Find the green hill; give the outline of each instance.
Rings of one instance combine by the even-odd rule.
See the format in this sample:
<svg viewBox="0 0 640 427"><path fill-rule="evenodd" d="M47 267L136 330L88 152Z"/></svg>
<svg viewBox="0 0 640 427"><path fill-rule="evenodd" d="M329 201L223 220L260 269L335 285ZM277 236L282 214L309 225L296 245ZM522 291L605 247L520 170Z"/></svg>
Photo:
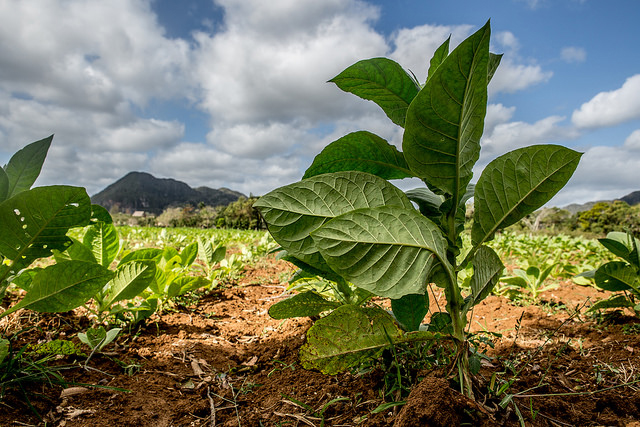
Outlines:
<svg viewBox="0 0 640 427"><path fill-rule="evenodd" d="M216 189L205 187L192 188L184 182L165 178L160 179L143 172L131 172L122 178L91 197L92 203L101 205L110 211L129 213L136 211L143 211L155 214L159 214L168 207L190 204L196 206L201 203L211 206L225 206L245 196L241 193L224 188Z"/></svg>

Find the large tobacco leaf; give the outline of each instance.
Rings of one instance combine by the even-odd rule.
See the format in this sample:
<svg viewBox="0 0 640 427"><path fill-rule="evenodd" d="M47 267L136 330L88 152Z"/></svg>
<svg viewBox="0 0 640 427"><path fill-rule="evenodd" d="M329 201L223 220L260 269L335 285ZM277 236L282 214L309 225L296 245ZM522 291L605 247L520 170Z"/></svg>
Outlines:
<svg viewBox="0 0 640 427"><path fill-rule="evenodd" d="M284 300L277 302L270 307L268 312L270 316L275 319L284 319L296 317L316 316L325 311L331 310L340 306L340 303L333 301L329 301L325 299L320 295L313 291L309 291L297 294Z"/></svg>
<svg viewBox="0 0 640 427"><path fill-rule="evenodd" d="M464 41L439 64L408 109L403 140L403 150L406 160L414 174L423 179L429 184L430 188L452 196L455 210L472 177L472 168L479 157L480 145L486 111L490 28L488 22L484 27Z"/></svg>
<svg viewBox="0 0 640 427"><path fill-rule="evenodd" d="M53 134L45 139L31 143L14 154L4 169L7 179L7 189L5 198L9 198L19 193L30 189L39 175L53 138ZM0 196L2 196L2 184L3 178L0 178ZM1 202L4 198L0 198Z"/></svg>
<svg viewBox="0 0 640 427"><path fill-rule="evenodd" d="M413 209L411 203L401 190L379 177L363 172L348 171L320 175L276 189L260 198L254 205L261 213L267 222L271 235L289 254L322 271L328 268L309 234L332 218L355 209L388 205Z"/></svg>
<svg viewBox="0 0 640 427"><path fill-rule="evenodd" d="M542 206L552 198L568 181L577 167L581 154L565 147L556 145L535 145L514 150L490 162L483 171L475 187L474 206L474 223L472 229L472 241L475 247L493 238L495 231L513 224Z"/></svg>
<svg viewBox="0 0 640 427"><path fill-rule="evenodd" d="M612 291L624 291L634 289L632 290L640 291L640 276L634 267L621 261L612 261L600 266L595 273L595 281L597 286L605 290Z"/></svg>
<svg viewBox="0 0 640 427"><path fill-rule="evenodd" d="M372 208L357 209L338 216L311 233L314 242L330 267L348 281L355 285L379 296L397 299L409 294L425 294L427 279L436 265L441 264L452 277L451 267L446 258L447 241L434 223L423 216L413 208L400 208L393 206L381 206Z"/></svg>
<svg viewBox="0 0 640 427"><path fill-rule="evenodd" d="M81 261L68 261L49 266L36 274L26 296L18 303L0 315L1 318L21 308L26 308L40 312L63 312L71 310L83 304L101 290L104 286L113 276L113 272L98 264Z"/></svg>
<svg viewBox="0 0 640 427"><path fill-rule="evenodd" d="M307 333L307 341L300 351L300 358L304 369L318 369L324 373L332 375L341 372L366 360L378 354L385 348L400 340L402 332L389 314L380 308L367 308L350 305L342 305L327 316L316 321Z"/></svg>
<svg viewBox="0 0 640 427"><path fill-rule="evenodd" d="M53 249L63 251L72 243L66 235L69 228L88 224L91 212L91 203L85 189L80 187L62 186L36 187L28 191L24 191L0 203L0 254L13 261L14 266L25 267L37 258L50 256ZM12 274L18 272L13 269Z"/></svg>
<svg viewBox="0 0 640 427"><path fill-rule="evenodd" d="M394 61L386 58L373 58L360 61L346 69L337 76L330 80L344 91L352 93L364 99L373 101L381 107L385 113L395 124L404 127L407 109L420 89L418 85L406 72L401 66Z"/></svg>
<svg viewBox="0 0 640 427"><path fill-rule="evenodd" d="M402 153L395 147L382 138L372 133L365 131L359 131L348 134L325 147L321 153L316 156L312 164L304 174L303 180L319 174L343 171L360 171L370 173L385 179L400 179L414 176L410 171Z"/></svg>

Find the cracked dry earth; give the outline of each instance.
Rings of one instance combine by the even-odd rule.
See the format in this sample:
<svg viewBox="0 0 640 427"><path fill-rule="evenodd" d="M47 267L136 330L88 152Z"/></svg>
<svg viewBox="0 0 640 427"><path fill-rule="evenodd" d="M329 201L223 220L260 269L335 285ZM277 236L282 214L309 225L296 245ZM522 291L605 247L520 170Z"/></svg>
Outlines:
<svg viewBox="0 0 640 427"><path fill-rule="evenodd" d="M308 319L273 320L266 314L269 307L282 296L290 269L289 265L267 257L246 270L239 282L152 318L139 332L119 337L117 346L108 347L106 354L95 354L84 368L86 357L65 357L57 362L72 367L62 372L68 386L35 384L26 389L30 403L43 419L37 417L19 392L11 391L0 403L0 426L27 425L70 426L329 426L511 425L519 425L518 414L531 426L640 426L640 344L638 320L624 315L598 321L585 314L587 306L607 295L595 289L563 282L558 289L545 293L539 305L519 305L492 295L473 311L472 330L499 332L494 348L487 348L488 359L484 361L477 379L476 402L464 398L442 370L420 373L425 379L413 388L406 405L372 413L382 402L382 372L328 376L301 368L296 355L312 322ZM79 311L50 316L21 311L0 322L0 331L6 335L25 327L37 326L19 337L18 345L55 339L70 339L90 325L88 319ZM493 377L496 385L512 379L513 383L500 397L489 392ZM445 306L444 297L437 294L432 300L433 309ZM498 404L508 395L515 396L502 407Z"/></svg>

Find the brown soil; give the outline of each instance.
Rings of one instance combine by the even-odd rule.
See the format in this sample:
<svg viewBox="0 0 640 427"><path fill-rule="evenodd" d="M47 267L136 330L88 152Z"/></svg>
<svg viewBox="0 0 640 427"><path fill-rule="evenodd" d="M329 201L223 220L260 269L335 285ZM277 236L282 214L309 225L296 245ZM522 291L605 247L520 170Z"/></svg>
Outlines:
<svg viewBox="0 0 640 427"><path fill-rule="evenodd" d="M222 289L150 319L142 330L118 338L118 345L105 349L111 353L94 355L85 367L86 357L64 357L56 363L74 366L63 372L68 387L38 383L25 388L31 404L43 416L41 421L27 405L23 394L14 389L0 402L0 425L111 426L321 426L384 426L519 425L518 414L531 426L640 426L640 355L640 337L637 319L623 316L596 319L585 314L588 305L606 295L596 290L563 282L558 289L543 295L543 303L517 305L501 297L491 296L473 310L472 330L498 332L476 379L476 401L463 397L457 390L446 367L421 374L425 378L414 387L405 404L372 413L383 402L383 373L375 370L359 375L348 373L332 376L302 369L296 356L311 323L310 319L272 320L267 313L268 307L282 295L289 266L269 258L248 269L237 285ZM27 326L37 327L19 336L17 345L57 339L70 339L90 325L88 319L78 311L56 315L39 315L23 311L2 320L0 331L5 336ZM434 308L446 305L438 293L432 302ZM514 383L496 396L496 390L508 380Z"/></svg>

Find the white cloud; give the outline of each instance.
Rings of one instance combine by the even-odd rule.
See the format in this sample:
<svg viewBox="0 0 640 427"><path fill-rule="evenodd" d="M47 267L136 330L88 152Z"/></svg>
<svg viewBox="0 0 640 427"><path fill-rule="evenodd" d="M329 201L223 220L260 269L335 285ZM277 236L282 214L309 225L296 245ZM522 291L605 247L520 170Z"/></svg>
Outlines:
<svg viewBox="0 0 640 427"><path fill-rule="evenodd" d="M571 47L566 47L561 50L561 56L562 60L568 63L580 63L585 61L587 56L586 51L584 48L569 46Z"/></svg>
<svg viewBox="0 0 640 427"><path fill-rule="evenodd" d="M207 140L220 151L239 157L254 158L266 158L279 155L286 152L297 144L303 144L309 140L309 136L304 130L308 125L285 124L280 122L271 122L254 124L242 123L231 126L212 130L207 136Z"/></svg>
<svg viewBox="0 0 640 427"><path fill-rule="evenodd" d="M550 116L533 123L528 123L519 121L496 124L493 128L492 132L486 133L482 140L482 153L481 163L485 162L514 149L530 145L547 143L575 138L579 135L573 128L560 126L566 118L559 116Z"/></svg>
<svg viewBox="0 0 640 427"><path fill-rule="evenodd" d="M28 1L8 0L0 3L0 39L12 42L0 44L0 83L6 90L25 92L37 100L75 108L88 108L106 111L126 99L142 106L151 97L174 96L185 91L188 86L185 77L188 63L189 47L185 41L168 39L163 36L163 29L158 25L147 1L114 0L109 2L96 2L88 0L55 1L39 0Z"/></svg>
<svg viewBox="0 0 640 427"><path fill-rule="evenodd" d="M640 73L628 78L620 88L612 91L604 92L599 93L586 103L582 104L580 108L572 113L572 121L575 125L581 128L594 128L612 126L631 120L640 118L640 81Z"/></svg>
<svg viewBox="0 0 640 427"><path fill-rule="evenodd" d="M341 102L339 90L325 82L356 61L367 57L384 55L387 49L385 39L370 27L369 21L377 16L377 9L356 1L331 1L323 2L279 0L270 2L226 0L220 3L225 7L225 31L214 34L196 33L195 38L198 44L195 72L203 91L202 106L211 116L215 125L232 126L237 123L272 121L289 122L298 118L312 117L317 120L333 119L347 113L351 108L360 109L357 103Z"/></svg>
<svg viewBox="0 0 640 427"><path fill-rule="evenodd" d="M473 27L469 25L450 26L428 25L416 26L418 27L400 29L392 35L391 40L395 47L389 57L399 63L406 69L411 70L415 75L419 82L423 83L426 79L430 60L436 49L451 36L450 46L450 51L454 49L462 40L471 34Z"/></svg>
<svg viewBox="0 0 640 427"><path fill-rule="evenodd" d="M509 58L503 58L491 81L488 89L490 96L500 92L512 93L549 80L553 74L551 71L543 71L542 67L538 65L530 65L518 64Z"/></svg>
<svg viewBox="0 0 640 427"><path fill-rule="evenodd" d="M638 170L640 170L640 156L630 151L628 147L612 146L598 146L588 149L581 159L576 172L562 192L550 204L557 206L562 206L572 203L581 203L600 200L610 200L622 197L631 192L638 190Z"/></svg>
<svg viewBox="0 0 640 427"><path fill-rule="evenodd" d="M194 187L205 185L213 188L226 187L247 194L251 193L261 195L285 183L292 182L300 178L300 166L296 159L286 156L279 156L273 157L266 161L262 159L241 159L207 146L197 143L183 143L175 147L165 150L161 150L150 162L149 172L159 177L169 177L183 181Z"/></svg>
<svg viewBox="0 0 640 427"><path fill-rule="evenodd" d="M630 151L635 152L640 151L640 129L638 129L631 133L626 139L624 143L624 148Z"/></svg>
<svg viewBox="0 0 640 427"><path fill-rule="evenodd" d="M510 120L515 112L516 108L512 106L513 107L507 107L501 104L488 104L485 118L484 129L484 135L491 135L494 131L495 127L500 124L504 124Z"/></svg>

